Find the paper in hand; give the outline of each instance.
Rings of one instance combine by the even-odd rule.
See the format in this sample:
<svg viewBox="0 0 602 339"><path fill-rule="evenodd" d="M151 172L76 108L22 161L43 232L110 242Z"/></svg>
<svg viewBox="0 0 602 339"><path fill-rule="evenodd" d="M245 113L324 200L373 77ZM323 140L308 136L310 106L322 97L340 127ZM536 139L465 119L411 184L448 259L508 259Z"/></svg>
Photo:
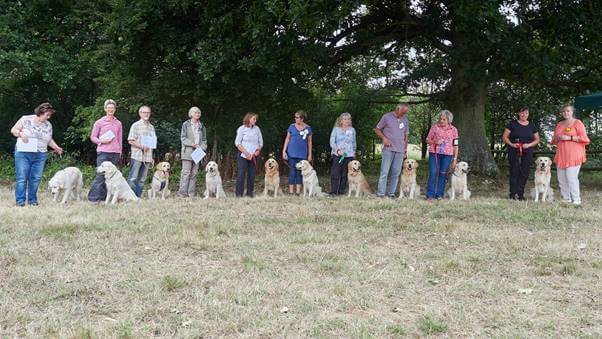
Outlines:
<svg viewBox="0 0 602 339"><path fill-rule="evenodd" d="M114 139L115 137L114 133L110 130L99 136L99 139L102 141L108 141Z"/></svg>
<svg viewBox="0 0 602 339"><path fill-rule="evenodd" d="M20 138L17 139L16 147L16 151L21 152L38 152L38 139L36 138L30 138L32 137L28 138L28 142L26 143Z"/></svg>
<svg viewBox="0 0 602 339"><path fill-rule="evenodd" d="M197 164L205 157L206 153L200 148L196 148L191 154L191 157L193 161Z"/></svg>
<svg viewBox="0 0 602 339"><path fill-rule="evenodd" d="M140 141L141 144L151 149L156 149L157 145L157 137L155 136L148 136L144 135L146 136L141 136Z"/></svg>

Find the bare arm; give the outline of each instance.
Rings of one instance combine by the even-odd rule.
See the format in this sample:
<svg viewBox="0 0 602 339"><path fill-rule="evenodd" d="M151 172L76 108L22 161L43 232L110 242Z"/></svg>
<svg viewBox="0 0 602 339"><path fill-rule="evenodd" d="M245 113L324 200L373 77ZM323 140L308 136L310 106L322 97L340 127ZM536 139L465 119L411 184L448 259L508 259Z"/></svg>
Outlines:
<svg viewBox="0 0 602 339"><path fill-rule="evenodd" d="M386 147L392 146L390 141L384 134L381 129L377 128L374 128L374 131L379 138L383 141L383 145Z"/></svg>

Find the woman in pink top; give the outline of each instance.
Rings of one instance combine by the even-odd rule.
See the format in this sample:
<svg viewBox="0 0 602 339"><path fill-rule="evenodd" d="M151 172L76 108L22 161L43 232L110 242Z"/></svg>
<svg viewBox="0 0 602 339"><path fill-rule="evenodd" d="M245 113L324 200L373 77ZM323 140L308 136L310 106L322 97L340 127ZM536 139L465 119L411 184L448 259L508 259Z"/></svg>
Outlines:
<svg viewBox="0 0 602 339"><path fill-rule="evenodd" d="M429 174L427 182L427 189L426 198L430 201L433 199L439 199L443 198L444 194L448 170L455 168L458 155L458 130L451 124L453 120L453 115L449 110L444 110L439 113L439 122L431 127L427 136L426 141L429 145Z"/></svg>
<svg viewBox="0 0 602 339"><path fill-rule="evenodd" d="M562 198L564 202L580 205L581 202L578 175L582 164L586 161L585 147L590 141L586 133L585 128L582 122L573 116L574 112L573 106L566 105L561 108L561 112L564 119L558 123L554 130L552 144L557 144L557 150L554 159L557 169L557 175Z"/></svg>
<svg viewBox="0 0 602 339"><path fill-rule="evenodd" d="M97 158L96 163L98 167L103 161L109 161L117 166L121 157L122 149L122 123L115 117L116 107L116 101L109 99L104 102L105 116L99 119L95 122L90 136L90 140L97 145ZM106 188L103 174L97 174L95 179L91 185L88 195L88 200L92 202L104 201L106 197Z"/></svg>

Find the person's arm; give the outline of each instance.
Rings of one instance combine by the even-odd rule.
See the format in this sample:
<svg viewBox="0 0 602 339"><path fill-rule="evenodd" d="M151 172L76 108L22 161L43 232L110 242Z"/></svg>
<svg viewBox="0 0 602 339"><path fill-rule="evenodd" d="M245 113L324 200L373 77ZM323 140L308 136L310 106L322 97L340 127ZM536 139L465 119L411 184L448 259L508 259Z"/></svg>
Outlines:
<svg viewBox="0 0 602 339"><path fill-rule="evenodd" d="M250 159L251 158L251 154L243 147L242 143L243 135L242 137L242 132L243 126L242 126L237 129L235 140L235 147L243 154L246 159Z"/></svg>
<svg viewBox="0 0 602 339"><path fill-rule="evenodd" d="M426 140L427 144L431 145L435 145L440 143L440 141L436 140L435 136L435 132L433 127L432 126L429 130L429 132L427 135Z"/></svg>
<svg viewBox="0 0 602 339"><path fill-rule="evenodd" d="M48 144L54 151L60 155L62 155L64 151L61 147L58 146L54 140L55 139L51 139Z"/></svg>
<svg viewBox="0 0 602 339"><path fill-rule="evenodd" d="M22 139L24 143L28 143L28 138L25 132L23 132L23 124L22 122L23 118L20 118L11 129L11 134L16 137Z"/></svg>
<svg viewBox="0 0 602 339"><path fill-rule="evenodd" d="M123 142L122 144L123 136L123 126L121 122L119 122L117 133L117 136L116 136L120 151L120 155L122 152L122 148Z"/></svg>
<svg viewBox="0 0 602 339"><path fill-rule="evenodd" d="M537 132L533 134L533 140L531 143L525 144L524 143L523 148L530 148L534 147L539 144L540 140L540 137L538 132Z"/></svg>
<svg viewBox="0 0 602 339"><path fill-rule="evenodd" d="M312 148L313 144L312 139L313 141L313 136L311 133L308 137L308 161L311 162L313 158L312 155Z"/></svg>
<svg viewBox="0 0 602 339"><path fill-rule="evenodd" d="M99 139L100 127L98 122L95 122L92 129L90 136L90 140L95 144L97 145L101 145L103 143L102 140Z"/></svg>
<svg viewBox="0 0 602 339"><path fill-rule="evenodd" d="M200 146L203 151L206 151L208 146L207 141L207 132L206 128L204 124L201 124L202 128L201 129L201 138Z"/></svg>
<svg viewBox="0 0 602 339"><path fill-rule="evenodd" d="M516 144L511 142L509 138L509 136L511 132L508 128L505 128L503 133L502 135L502 139L505 144L511 147L515 148L519 147Z"/></svg>
<svg viewBox="0 0 602 339"><path fill-rule="evenodd" d="M181 129L180 140L181 138L181 144L185 146L190 147L196 148L195 145L194 140L188 137L186 125L186 122L184 122ZM199 146L197 145L196 145L197 147Z"/></svg>
<svg viewBox="0 0 602 339"><path fill-rule="evenodd" d="M354 159L357 149L356 134L355 129L352 129L353 132L352 137L352 147L354 155Z"/></svg>
<svg viewBox="0 0 602 339"><path fill-rule="evenodd" d="M572 137L572 141L576 142L583 143L586 145L590 143L590 140L587 134L584 126L579 120L575 125L577 135Z"/></svg>
<svg viewBox="0 0 602 339"><path fill-rule="evenodd" d="M258 139L258 147L254 154L255 156L259 156L263 147L263 140L261 130L258 128L260 127L254 126L257 127Z"/></svg>
<svg viewBox="0 0 602 339"><path fill-rule="evenodd" d="M128 137L128 143L133 147L138 148L144 151L148 151L149 148L147 146L143 145L139 142L138 141L138 136L135 130L134 126L133 125L130 129L130 131Z"/></svg>
<svg viewBox="0 0 602 339"><path fill-rule="evenodd" d="M286 135L282 151L282 157L284 160L288 160L288 157L287 152L289 141L290 143L291 136L290 132L287 131L287 135Z"/></svg>
<svg viewBox="0 0 602 339"><path fill-rule="evenodd" d="M335 154L340 155L339 152L339 150L336 144L336 127L332 129L329 140L329 144L331 148L331 149Z"/></svg>
<svg viewBox="0 0 602 339"><path fill-rule="evenodd" d="M387 147L391 146L392 145L390 141L384 134L381 129L380 130L377 126L375 129L374 127L374 131L378 137L382 140L384 146Z"/></svg>

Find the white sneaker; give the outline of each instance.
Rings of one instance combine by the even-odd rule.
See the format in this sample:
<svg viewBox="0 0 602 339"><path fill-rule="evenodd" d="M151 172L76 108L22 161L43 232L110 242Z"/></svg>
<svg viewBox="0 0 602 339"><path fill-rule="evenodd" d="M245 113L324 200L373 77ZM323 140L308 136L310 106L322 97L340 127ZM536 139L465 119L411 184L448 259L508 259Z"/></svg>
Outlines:
<svg viewBox="0 0 602 339"><path fill-rule="evenodd" d="M573 201L573 205L581 205L581 201Z"/></svg>
<svg viewBox="0 0 602 339"><path fill-rule="evenodd" d="M570 204L573 202L570 200L564 199L560 200L563 202L561 203Z"/></svg>

